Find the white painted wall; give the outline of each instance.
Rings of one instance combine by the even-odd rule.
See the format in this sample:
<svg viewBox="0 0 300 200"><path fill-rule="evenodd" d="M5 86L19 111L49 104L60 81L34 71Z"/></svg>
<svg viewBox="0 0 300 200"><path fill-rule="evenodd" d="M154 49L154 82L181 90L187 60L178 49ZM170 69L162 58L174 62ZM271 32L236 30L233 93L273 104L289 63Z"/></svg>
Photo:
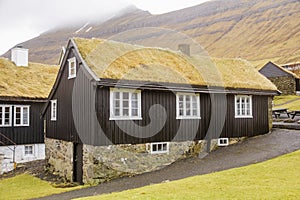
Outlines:
<svg viewBox="0 0 300 200"><path fill-rule="evenodd" d="M27 145L17 145L15 151L15 162L18 163L23 163L31 161L45 159L45 144L30 144L33 145L33 154L31 155L25 155L25 146ZM0 174L13 170L13 152L14 146L0 146L0 154L1 154L5 155L1 157L3 157L2 163L0 167Z"/></svg>
<svg viewBox="0 0 300 200"><path fill-rule="evenodd" d="M11 50L11 59L16 65L17 66L28 66L28 49L16 47Z"/></svg>

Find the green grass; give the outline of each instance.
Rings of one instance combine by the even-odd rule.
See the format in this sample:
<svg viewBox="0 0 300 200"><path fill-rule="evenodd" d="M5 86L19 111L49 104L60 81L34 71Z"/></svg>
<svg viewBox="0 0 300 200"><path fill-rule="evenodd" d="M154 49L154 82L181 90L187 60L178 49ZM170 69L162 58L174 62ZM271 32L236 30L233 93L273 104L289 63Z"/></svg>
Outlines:
<svg viewBox="0 0 300 200"><path fill-rule="evenodd" d="M272 199L299 199L300 195L300 150L268 161L243 167L205 175L197 176L171 182L152 185L136 189L115 193L97 196L93 197L81 198L83 200L92 200L97 199L101 200L120 199L201 199Z"/></svg>
<svg viewBox="0 0 300 200"><path fill-rule="evenodd" d="M300 110L300 96L292 95L287 95L285 96L278 96L274 97L274 108L287 108L289 110ZM299 99L298 101L294 101L292 100L296 100ZM289 101L293 101L294 102L289 102ZM281 105L282 104L284 105ZM278 106L279 105L281 106Z"/></svg>
<svg viewBox="0 0 300 200"><path fill-rule="evenodd" d="M22 174L11 178L1 179L0 182L0 199L10 200L17 199L25 199L38 198L43 196L47 196L53 194L55 194L77 189L82 188L82 186L80 186L69 188L56 188L52 186L49 182L43 181L37 178L27 174Z"/></svg>

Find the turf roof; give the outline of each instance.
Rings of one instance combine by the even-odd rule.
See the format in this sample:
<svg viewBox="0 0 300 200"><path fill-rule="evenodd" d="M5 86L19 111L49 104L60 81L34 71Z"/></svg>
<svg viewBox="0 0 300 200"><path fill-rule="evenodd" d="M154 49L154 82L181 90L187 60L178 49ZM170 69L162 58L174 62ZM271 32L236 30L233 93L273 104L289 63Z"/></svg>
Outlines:
<svg viewBox="0 0 300 200"><path fill-rule="evenodd" d="M193 84L203 86L221 86L227 88L270 90L275 91L278 89L269 80L262 75L247 61L240 59L220 59L204 57L188 57L181 53L166 49L154 48L150 48L122 43L108 40L92 39L74 38L77 47L82 57L85 61L90 69L100 78L119 79L145 81L174 83Z"/></svg>
<svg viewBox="0 0 300 200"><path fill-rule="evenodd" d="M38 99L43 98L47 98L51 90L56 78L58 71L58 66L53 66L35 63L29 63L29 67L17 67L14 63L9 60L5 58L0 58L0 97L6 97L29 98Z"/></svg>
<svg viewBox="0 0 300 200"><path fill-rule="evenodd" d="M270 61L264 65L257 66L256 69L259 70L260 70L270 63L277 67L281 70L287 73L288 74L289 74L295 77L295 78L299 78L299 76L292 72L286 69L285 68L278 65L273 62Z"/></svg>

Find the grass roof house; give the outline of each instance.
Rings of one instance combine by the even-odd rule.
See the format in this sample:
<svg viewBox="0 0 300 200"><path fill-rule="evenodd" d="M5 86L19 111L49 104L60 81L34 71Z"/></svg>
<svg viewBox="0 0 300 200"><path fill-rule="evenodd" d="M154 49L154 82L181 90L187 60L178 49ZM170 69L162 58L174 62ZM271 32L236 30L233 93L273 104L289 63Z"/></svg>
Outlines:
<svg viewBox="0 0 300 200"><path fill-rule="evenodd" d="M46 101L56 77L58 70L58 66L48 66L36 63L28 63L28 50L23 48L19 47L12 49L12 61L5 58L0 58L0 144L0 173L12 170L15 163L25 162L45 158L45 150L43 130L43 124L40 115L41 110Z"/></svg>
<svg viewBox="0 0 300 200"><path fill-rule="evenodd" d="M179 52L157 48L150 48L106 40L73 38L69 40L63 60L55 83L43 112L46 125L46 156L51 170L55 171L69 180L87 183L98 183L117 177L141 173L158 169L181 158L203 150L204 141L218 140L221 145L227 145L228 139L268 133L271 127L271 98L278 93L277 88L267 79L245 61L238 59L212 59L205 57L192 57Z"/></svg>
<svg viewBox="0 0 300 200"><path fill-rule="evenodd" d="M299 76L298 76L294 73L286 69L271 62L268 62L268 63L258 69L260 73L264 75L266 77L276 85L279 91L281 91L283 95L294 95L298 92L300 92L300 87Z"/></svg>

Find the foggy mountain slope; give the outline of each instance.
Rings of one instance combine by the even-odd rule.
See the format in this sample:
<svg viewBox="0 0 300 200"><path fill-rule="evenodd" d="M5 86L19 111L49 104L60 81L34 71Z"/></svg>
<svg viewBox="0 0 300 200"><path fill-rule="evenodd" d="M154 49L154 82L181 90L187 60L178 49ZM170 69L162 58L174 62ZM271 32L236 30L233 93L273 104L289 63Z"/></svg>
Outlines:
<svg viewBox="0 0 300 200"><path fill-rule="evenodd" d="M300 37L300 0L270 0L266 1L262 0L243 0L239 1L233 0L219 0L217 1L211 1L189 8L160 15L152 15L148 12L132 8L126 11L124 15L119 15L103 23L81 24L75 27L67 27L47 32L38 37L23 43L25 47L30 48L30 59L35 62L40 62L53 64L57 63L61 46L65 46L69 37L89 37L108 38L111 36L127 30L145 27L167 28L181 32L193 38L206 49L211 56L218 57L239 57L250 60L258 60L271 59L280 63L285 63L300 60L300 47L298 44ZM151 34L146 35L137 31L135 35L136 39L143 39L147 40L151 39ZM158 29L153 35L160 33Z"/></svg>

